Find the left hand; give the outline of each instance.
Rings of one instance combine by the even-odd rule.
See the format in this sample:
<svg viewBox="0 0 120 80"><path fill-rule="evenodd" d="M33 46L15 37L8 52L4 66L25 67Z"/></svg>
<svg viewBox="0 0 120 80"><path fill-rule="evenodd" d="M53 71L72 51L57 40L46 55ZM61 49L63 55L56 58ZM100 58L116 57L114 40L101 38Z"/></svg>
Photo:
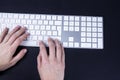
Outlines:
<svg viewBox="0 0 120 80"><path fill-rule="evenodd" d="M14 58L13 56L16 51L16 50L20 44L24 39L26 39L29 34L29 33L24 32L26 31L26 28L24 27L17 26L17 27L12 30L12 31L8 33L9 29L7 28L6 27L0 36L0 71L3 71L13 66L22 58L23 58L23 57L27 51L26 49L22 49Z"/></svg>

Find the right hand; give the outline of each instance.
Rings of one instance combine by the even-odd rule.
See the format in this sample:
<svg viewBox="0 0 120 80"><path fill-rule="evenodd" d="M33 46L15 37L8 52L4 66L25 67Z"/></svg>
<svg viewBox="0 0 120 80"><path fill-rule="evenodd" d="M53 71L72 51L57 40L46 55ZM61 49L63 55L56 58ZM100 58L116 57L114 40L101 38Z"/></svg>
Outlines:
<svg viewBox="0 0 120 80"><path fill-rule="evenodd" d="M48 39L49 51L49 55L48 57L47 52L45 46L43 42L40 42L40 51L38 57L37 56L38 71L41 78L41 80L64 80L65 63L65 55L63 46L62 46L58 40L55 40L55 41L50 38Z"/></svg>

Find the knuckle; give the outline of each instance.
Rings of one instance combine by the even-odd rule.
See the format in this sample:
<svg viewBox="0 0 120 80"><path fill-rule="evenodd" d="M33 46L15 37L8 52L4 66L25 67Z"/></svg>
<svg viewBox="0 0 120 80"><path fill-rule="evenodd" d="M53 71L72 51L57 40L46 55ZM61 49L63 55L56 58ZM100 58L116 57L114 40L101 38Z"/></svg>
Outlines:
<svg viewBox="0 0 120 80"><path fill-rule="evenodd" d="M18 36L15 34L11 37L16 38Z"/></svg>
<svg viewBox="0 0 120 80"><path fill-rule="evenodd" d="M19 43L23 40L20 38L19 38L17 39L17 43Z"/></svg>

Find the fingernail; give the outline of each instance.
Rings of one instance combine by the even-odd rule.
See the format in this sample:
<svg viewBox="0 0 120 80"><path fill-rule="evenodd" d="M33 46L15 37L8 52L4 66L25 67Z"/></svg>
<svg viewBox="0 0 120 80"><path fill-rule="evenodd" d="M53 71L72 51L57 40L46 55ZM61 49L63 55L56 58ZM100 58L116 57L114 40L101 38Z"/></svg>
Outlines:
<svg viewBox="0 0 120 80"><path fill-rule="evenodd" d="M28 50L24 49L24 53L28 52L26 51Z"/></svg>
<svg viewBox="0 0 120 80"><path fill-rule="evenodd" d="M40 44L44 43L40 40L39 43Z"/></svg>

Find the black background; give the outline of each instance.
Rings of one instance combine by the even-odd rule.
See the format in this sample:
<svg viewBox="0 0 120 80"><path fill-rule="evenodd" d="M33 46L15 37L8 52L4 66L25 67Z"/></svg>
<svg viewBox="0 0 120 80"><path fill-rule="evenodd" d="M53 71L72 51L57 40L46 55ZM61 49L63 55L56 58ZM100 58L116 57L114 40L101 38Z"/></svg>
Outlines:
<svg viewBox="0 0 120 80"><path fill-rule="evenodd" d="M92 50L86 49L65 49L66 59L66 65L65 76L65 80L120 80L120 49L119 45L120 39L119 41L120 33L120 24L120 5L119 1L115 0L7 0L0 0L0 12L8 12L27 13L37 13L54 14L79 15L98 16L103 16L104 20L104 49L102 50L98 50L90 49ZM39 52L39 48L35 48L27 47L28 51L27 55L20 61L17 65L10 69L0 73L0 80L39 80L39 76L37 70L37 63L36 58ZM19 50L23 47L19 47L18 51Z"/></svg>

